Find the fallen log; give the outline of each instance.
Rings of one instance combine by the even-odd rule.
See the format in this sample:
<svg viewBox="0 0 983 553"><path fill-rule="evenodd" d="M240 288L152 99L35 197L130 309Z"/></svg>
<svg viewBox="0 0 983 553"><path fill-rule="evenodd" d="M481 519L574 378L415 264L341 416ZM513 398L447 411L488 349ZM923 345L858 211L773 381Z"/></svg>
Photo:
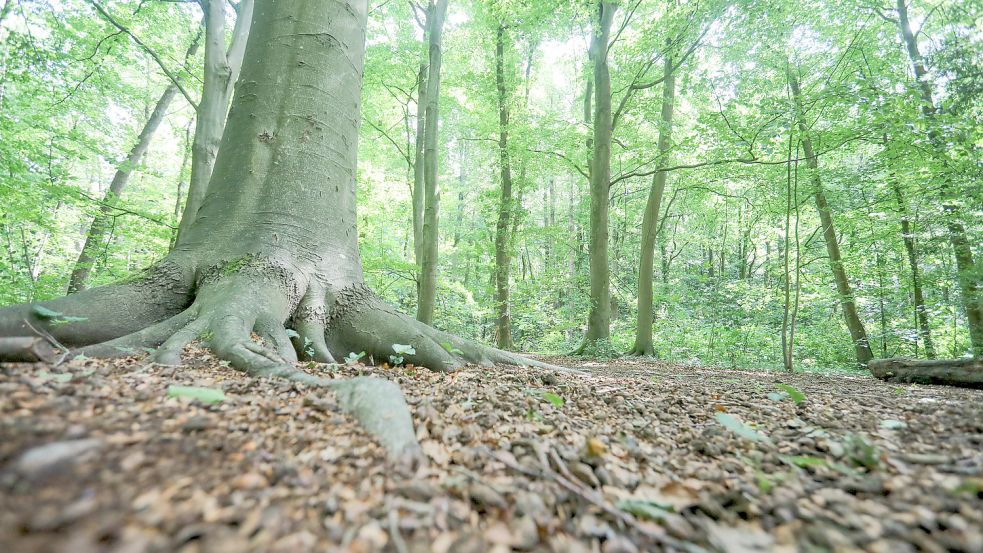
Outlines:
<svg viewBox="0 0 983 553"><path fill-rule="evenodd" d="M0 338L0 362L40 362L53 363L56 358L55 350L46 338L34 336L36 337L8 337Z"/></svg>
<svg viewBox="0 0 983 553"><path fill-rule="evenodd" d="M983 359L931 360L918 360L901 358L872 360L869 364L869 369L875 377L888 382L901 383L936 384L983 389Z"/></svg>

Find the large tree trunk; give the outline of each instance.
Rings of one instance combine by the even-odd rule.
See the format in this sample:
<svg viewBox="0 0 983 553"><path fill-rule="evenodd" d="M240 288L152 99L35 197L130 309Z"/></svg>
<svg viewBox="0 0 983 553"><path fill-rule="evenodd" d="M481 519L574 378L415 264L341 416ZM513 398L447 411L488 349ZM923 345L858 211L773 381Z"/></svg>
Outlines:
<svg viewBox="0 0 983 553"><path fill-rule="evenodd" d="M823 234L834 279L843 309L844 318L853 341L858 362L862 366L866 366L873 357L866 331L857 311L854 294L845 270L830 209L824 191L818 165L818 158L814 151L802 106L801 92L797 78L791 68L788 73L796 111L797 124L801 133L801 140L814 189L814 198L823 229Z"/></svg>
<svg viewBox="0 0 983 553"><path fill-rule="evenodd" d="M607 341L610 335L611 303L609 262L608 258L610 165L612 134L611 84L608 63L608 50L611 29L617 4L602 1L598 2L598 19L591 47L593 61L594 111L593 146L590 177L590 223L589 254L590 308L586 333L578 352L582 352L598 341Z"/></svg>
<svg viewBox="0 0 983 553"><path fill-rule="evenodd" d="M242 74L208 194L196 219L174 250L139 279L94 289L36 305L18 305L0 310L0 336L34 336L39 329L67 346L89 346L81 351L91 356L116 356L154 346L153 362L178 365L185 344L200 339L221 359L252 375L280 377L337 390L341 405L354 414L394 454L417 451L412 422L397 387L379 379L326 380L303 373L294 363L300 358L329 362L348 353L363 351L381 361L393 353L393 344L411 344L417 353L405 356L408 363L447 371L468 362L543 365L506 352L487 348L435 330L393 310L366 289L357 245L355 178L367 0L327 4L302 0L277 0L257 7ZM297 333L293 344L284 325Z"/></svg>
<svg viewBox="0 0 983 553"><path fill-rule="evenodd" d="M192 146L191 171L187 198L178 233L178 241L194 222L203 203L224 133L229 111L229 104L241 67L252 18L253 0L242 0L237 7L238 14L230 46L226 50L225 14L226 0L211 0L202 3L205 14L206 42L205 47L205 66L202 93L197 109L195 136Z"/></svg>
<svg viewBox="0 0 983 553"><path fill-rule="evenodd" d="M912 284L918 334L922 340L926 355L930 359L934 359L936 355L934 344L931 333L929 318L922 287L922 282L914 236L908 213L908 208L903 195L900 184L896 179L892 179L892 186L900 214L900 224L902 232L902 236L912 276Z"/></svg>
<svg viewBox="0 0 983 553"><path fill-rule="evenodd" d="M496 328L496 345L503 349L513 349L509 298L510 288L511 253L510 224L512 220L512 178L508 139L509 113L509 98L506 83L504 52L506 35L504 26L500 23L496 33L495 58L497 95L499 111L499 155L501 186L495 241L495 297L497 313Z"/></svg>
<svg viewBox="0 0 983 553"><path fill-rule="evenodd" d="M952 192L948 175L943 174L941 192L943 199L943 212L957 267L957 276L970 333L972 351L975 357L983 357L983 286L976 271L972 248L966 234L965 228L960 219L959 209ZM935 149L935 153L944 165L948 166L945 152L947 147L934 120L937 110L934 102L931 82L916 37L911 28L905 0L896 0L896 7L898 14L898 27L912 66L922 99L922 112L930 122L929 137Z"/></svg>
<svg viewBox="0 0 983 553"><path fill-rule="evenodd" d="M666 171L658 171L654 175L643 218L641 233L641 246L638 285L636 339L630 354L634 355L655 356L653 340L653 322L654 296L653 292L655 248L662 200L668 175ZM667 55L664 64L663 79L663 95L660 132L658 143L659 159L661 164L667 165L668 155L671 148L671 138L675 93L675 78L673 67L672 56Z"/></svg>
<svg viewBox="0 0 983 553"><path fill-rule="evenodd" d="M429 65L427 82L424 139L424 212L417 316L417 320L428 325L432 324L436 299L439 239L439 208L440 192L438 184L439 136L439 105L442 52L442 32L448 4L448 0L437 0L431 5L428 15L429 45Z"/></svg>
<svg viewBox="0 0 983 553"><path fill-rule="evenodd" d="M99 253L105 247L105 236L111 226L114 207L125 188L134 169L138 166L149 147L154 134L167 114L167 110L178 91L178 83L171 83L164 91L138 137L126 160L118 167L110 186L103 199L103 203L90 226L83 246L70 277L68 288L70 294L85 289ZM200 37L196 37L186 52L185 59L186 64L198 51Z"/></svg>

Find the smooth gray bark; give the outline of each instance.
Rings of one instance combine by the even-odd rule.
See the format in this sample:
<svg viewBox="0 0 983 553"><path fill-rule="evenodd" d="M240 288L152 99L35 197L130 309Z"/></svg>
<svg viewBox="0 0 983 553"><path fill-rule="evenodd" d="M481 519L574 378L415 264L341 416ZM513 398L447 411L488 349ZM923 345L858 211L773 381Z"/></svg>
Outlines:
<svg viewBox="0 0 983 553"><path fill-rule="evenodd" d="M231 44L226 49L225 14L226 0L210 0L202 4L205 11L205 64L202 93L197 109L195 134L192 146L191 169L187 198L178 232L178 242L194 221L205 198L213 169L222 140L229 112L229 105L240 70L252 20L253 0L242 0L237 7L237 17Z"/></svg>

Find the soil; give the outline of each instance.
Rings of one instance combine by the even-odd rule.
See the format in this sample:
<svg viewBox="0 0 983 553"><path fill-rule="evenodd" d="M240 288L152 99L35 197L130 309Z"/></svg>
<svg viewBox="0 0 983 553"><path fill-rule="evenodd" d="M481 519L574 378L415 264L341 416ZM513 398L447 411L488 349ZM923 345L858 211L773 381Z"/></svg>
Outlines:
<svg viewBox="0 0 983 553"><path fill-rule="evenodd" d="M414 368L312 365L305 370L329 378L371 373L398 381L410 403L428 464L416 469L387 462L385 452L341 411L330 393L295 383L249 379L199 350L189 350L190 367L147 366L135 358L116 361L75 360L58 366L9 364L0 368L0 550L14 552L269 551L436 552L529 551L630 553L636 551L968 551L983 552L983 391L915 385L895 386L864 376L793 375L678 366L640 360L594 361L565 358L543 359L590 372L585 376L511 367L469 368L448 375ZM192 399L171 386L193 386L222 391L225 397Z"/></svg>

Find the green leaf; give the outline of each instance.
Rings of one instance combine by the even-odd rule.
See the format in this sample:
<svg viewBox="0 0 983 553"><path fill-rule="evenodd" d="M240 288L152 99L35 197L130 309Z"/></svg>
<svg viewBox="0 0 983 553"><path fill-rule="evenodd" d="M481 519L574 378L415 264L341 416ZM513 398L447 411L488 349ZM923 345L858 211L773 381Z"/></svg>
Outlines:
<svg viewBox="0 0 983 553"><path fill-rule="evenodd" d="M463 351L459 349L454 347L450 342L443 342L439 344L449 353L454 354L463 355Z"/></svg>
<svg viewBox="0 0 983 553"><path fill-rule="evenodd" d="M395 353L402 355L413 355L417 353L415 349L412 345L394 344L393 343L392 347Z"/></svg>
<svg viewBox="0 0 983 553"><path fill-rule="evenodd" d="M38 317L42 319L54 319L62 316L63 314L59 312L52 310L40 305L34 305L32 309L33 313Z"/></svg>
<svg viewBox="0 0 983 553"><path fill-rule="evenodd" d="M172 385L168 387L168 397L183 398L188 398L208 404L218 403L226 400L227 397L222 390L210 388L182 386Z"/></svg>
<svg viewBox="0 0 983 553"><path fill-rule="evenodd" d="M714 415L717 422L738 436L757 442L771 443L771 440L766 436L758 432L745 424L735 417L726 413L718 412Z"/></svg>
<svg viewBox="0 0 983 553"><path fill-rule="evenodd" d="M641 519L656 520L664 519L666 514L674 512L673 505L661 504L652 500L640 499L626 499L618 502L616 507Z"/></svg>
<svg viewBox="0 0 983 553"><path fill-rule="evenodd" d="M543 392L542 397L548 401L554 406L559 408L563 406L565 402L564 402L563 398L556 394L551 392Z"/></svg>
<svg viewBox="0 0 983 553"><path fill-rule="evenodd" d="M796 404L801 404L806 398L805 394L798 390L792 386L784 384L778 384L776 387L786 393L792 400Z"/></svg>
<svg viewBox="0 0 983 553"><path fill-rule="evenodd" d="M73 375L69 373L51 373L47 371L42 371L38 373L38 377L44 380L52 380L56 382L62 383L66 383L70 381L73 377Z"/></svg>

